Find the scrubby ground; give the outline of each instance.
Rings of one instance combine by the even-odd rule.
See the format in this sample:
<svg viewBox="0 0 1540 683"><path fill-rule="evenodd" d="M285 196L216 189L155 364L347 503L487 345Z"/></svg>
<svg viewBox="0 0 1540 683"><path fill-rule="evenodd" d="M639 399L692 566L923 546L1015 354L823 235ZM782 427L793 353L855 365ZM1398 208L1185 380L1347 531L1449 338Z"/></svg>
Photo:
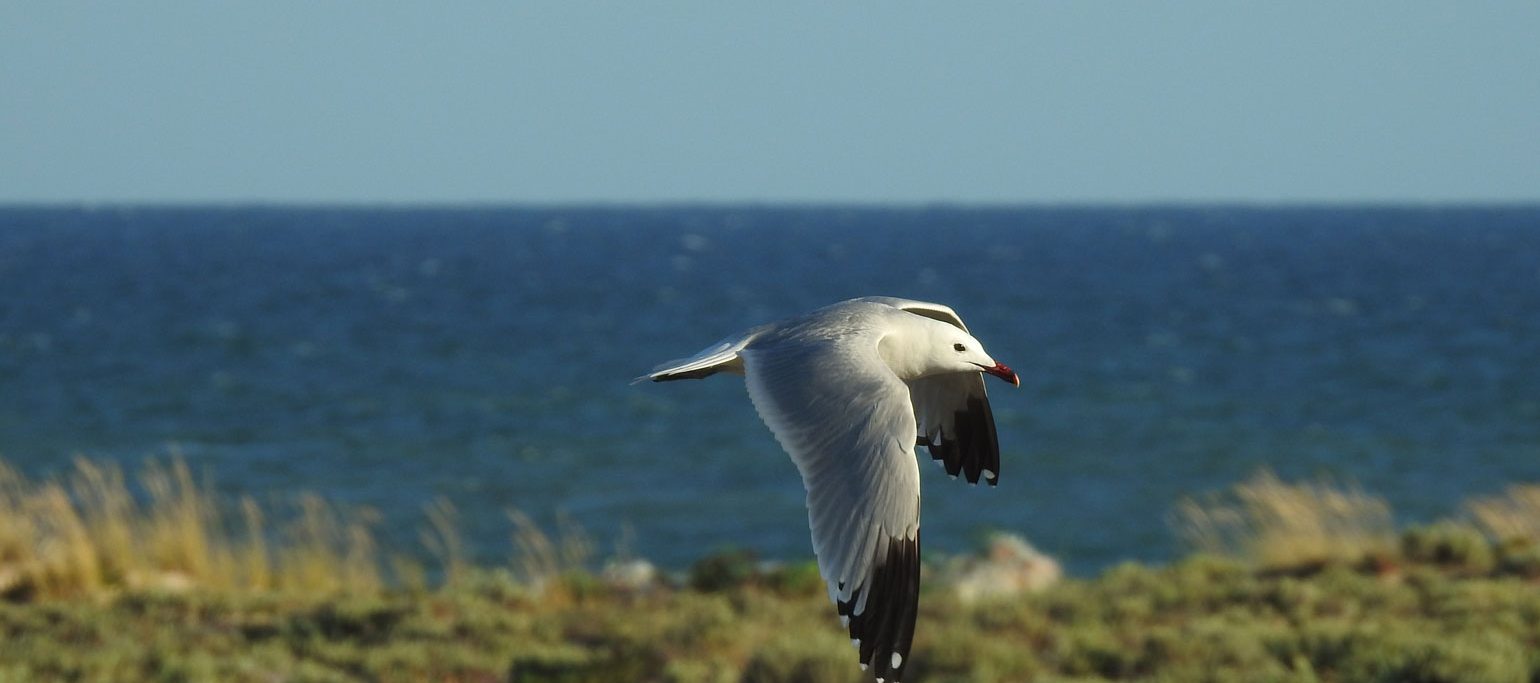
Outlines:
<svg viewBox="0 0 1540 683"><path fill-rule="evenodd" d="M425 592L317 599L268 595L222 596L213 592L127 593L106 599L0 604L0 680L9 681L645 681L863 681L852 651L815 582L754 573L728 585L657 587L642 592L604 587L588 576L567 576L537 593L504 574L476 572L454 587ZM1540 680L1540 589L1530 578L1429 562L1390 567L1330 566L1301 575L1261 572L1233 561L1198 557L1165 568L1123 565L1095 579L1065 581L1040 594L963 606L940 587L926 586L912 660L912 681L1457 681L1517 683Z"/></svg>
<svg viewBox="0 0 1540 683"><path fill-rule="evenodd" d="M369 516L308 498L274 531L267 510L216 500L181 463L149 468L139 481L149 497L132 496L121 471L82 460L67 478L33 483L0 465L0 681L507 681L556 683L643 681L776 683L865 680L811 564L766 568L740 553L703 558L687 576L617 580L590 573L592 545L573 527L552 540L521 515L513 516L518 560L508 568L472 567L461 558L453 508L442 502L429 509L423 542L436 561L431 569L378 547L369 532ZM908 681L1255 681L1540 683L1540 486L1522 486L1468 503L1459 517L1399 532L1382 500L1329 482L1290 484L1264 474L1229 491L1178 505L1172 524L1201 553L1169 566L1123 565L1090 579L1063 580L1035 593L958 599L959 585L938 565L927 565Z"/></svg>

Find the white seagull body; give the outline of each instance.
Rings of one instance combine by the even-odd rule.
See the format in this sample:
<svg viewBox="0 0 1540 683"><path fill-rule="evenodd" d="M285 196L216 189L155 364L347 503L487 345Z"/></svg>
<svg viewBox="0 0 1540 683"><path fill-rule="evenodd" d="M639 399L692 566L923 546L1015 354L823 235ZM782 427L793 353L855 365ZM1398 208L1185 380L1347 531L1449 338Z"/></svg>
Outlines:
<svg viewBox="0 0 1540 683"><path fill-rule="evenodd" d="M657 381L700 378L721 372L743 374L753 405L797 466L805 486L813 545L821 575L859 653L862 668L872 667L878 681L899 681L911 646L919 591L920 484L914 448L921 444L954 478L961 473L971 483L996 484L1000 470L995 427L981 373L990 373L1019 386L1016 374L987 355L953 310L943 305L885 297L868 297L846 301L728 338L691 357L664 363L642 378Z"/></svg>

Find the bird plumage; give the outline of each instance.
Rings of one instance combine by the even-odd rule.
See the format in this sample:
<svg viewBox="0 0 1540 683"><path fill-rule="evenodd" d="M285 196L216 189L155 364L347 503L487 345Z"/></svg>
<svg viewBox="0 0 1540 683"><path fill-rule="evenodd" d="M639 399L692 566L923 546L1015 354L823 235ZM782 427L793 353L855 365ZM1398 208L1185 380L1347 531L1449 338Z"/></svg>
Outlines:
<svg viewBox="0 0 1540 683"><path fill-rule="evenodd" d="M1017 383L1013 372L988 356L949 307L883 296L846 301L728 338L691 357L663 364L643 378L658 381L699 378L720 372L741 372L756 410L797 467L805 487L814 552L830 596L859 651L860 662L880 680L898 681L906 665L915 625L919 588L920 485L914 447L924 444L952 475L996 484L1000 470L996 433L981 373L986 372Z"/></svg>

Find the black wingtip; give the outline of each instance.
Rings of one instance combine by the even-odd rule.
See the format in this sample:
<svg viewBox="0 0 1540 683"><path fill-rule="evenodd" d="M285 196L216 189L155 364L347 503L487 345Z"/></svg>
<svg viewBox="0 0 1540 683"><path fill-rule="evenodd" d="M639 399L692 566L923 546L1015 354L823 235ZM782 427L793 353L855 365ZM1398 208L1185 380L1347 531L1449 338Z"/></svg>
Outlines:
<svg viewBox="0 0 1540 683"><path fill-rule="evenodd" d="M878 558L867 584L854 592L848 601L836 601L837 613L847 618L850 638L858 643L859 661L877 678L888 682L899 681L907 665L916 621L920 580L920 548L919 535L917 530L914 539L889 538L886 553ZM863 594L868 594L864 608L860 614L853 613Z"/></svg>
<svg viewBox="0 0 1540 683"><path fill-rule="evenodd" d="M939 439L927 439L926 445L932 458L942 462L947 473L954 477L961 475L971 484L978 484L982 480L992 487L998 484L1000 465L998 439L991 408L987 400L979 397L969 397L965 409L954 412L953 420L953 433L941 435Z"/></svg>

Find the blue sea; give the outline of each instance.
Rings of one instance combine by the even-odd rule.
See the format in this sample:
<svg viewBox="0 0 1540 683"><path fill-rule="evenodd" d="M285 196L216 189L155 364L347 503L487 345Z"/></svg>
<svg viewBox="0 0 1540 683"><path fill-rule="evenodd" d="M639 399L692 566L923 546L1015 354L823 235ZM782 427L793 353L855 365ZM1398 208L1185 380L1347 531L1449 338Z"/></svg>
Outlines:
<svg viewBox="0 0 1540 683"><path fill-rule="evenodd" d="M1457 513L1460 500L1540 478L1540 207L789 207L259 208L0 208L0 458L35 477L66 471L77 453L128 465L178 452L223 491L281 501L303 490L378 510L387 542L415 549L425 504L439 496L454 501L477 560L497 563L511 556L509 508L547 523L564 513L592 534L603 552L624 535L635 553L674 568L729 545L785 560L811 557L798 474L754 413L738 377L635 386L629 381L664 360L690 354L733 331L850 297L879 294L942 302L956 308L993 355L1021 373L1021 389L990 383L1003 454L999 488L972 488L923 465L925 539L931 551L963 552L989 529L1018 532L1083 575L1126 559L1165 561L1183 552L1166 519L1178 499L1240 482L1265 466L1290 479L1332 475L1384 496L1407 523Z"/></svg>

